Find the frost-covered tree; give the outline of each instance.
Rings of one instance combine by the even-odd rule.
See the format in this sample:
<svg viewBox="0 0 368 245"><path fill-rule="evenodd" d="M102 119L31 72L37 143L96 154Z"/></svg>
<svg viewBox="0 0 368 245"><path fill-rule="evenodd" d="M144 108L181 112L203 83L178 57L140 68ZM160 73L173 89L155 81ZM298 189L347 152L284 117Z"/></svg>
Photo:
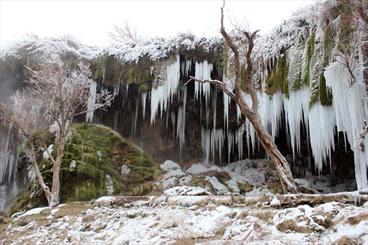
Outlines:
<svg viewBox="0 0 368 245"><path fill-rule="evenodd" d="M90 71L87 65L81 64L74 69L68 69L61 65L57 64L40 65L37 70L28 68L30 79L26 82L25 87L17 91L14 95L10 97L9 102L1 104L0 108L0 112L3 117L18 128L20 133L24 139L24 151L25 155L34 168L37 180L44 192L49 206L59 205L60 181L60 173L61 165L64 154L64 148L71 134L71 126L75 117L86 113L88 119L95 110L110 106L115 94L103 89L96 93L96 85L94 81L90 79ZM46 160L51 161L52 167L52 181L50 187L45 183L44 178L39 169L37 152L43 152L43 156ZM46 130L49 130L54 136L54 144L46 146Z"/></svg>
<svg viewBox="0 0 368 245"><path fill-rule="evenodd" d="M272 137L261 123L260 117L258 111L258 100L255 87L252 81L253 69L253 63L252 54L258 31L252 32L253 33L243 30L234 30L242 36L243 40L240 42L235 38L227 33L224 26L224 12L225 0L221 9L221 24L220 31L226 45L230 49L232 53L231 69L234 71L234 84L228 84L223 81L215 80L200 80L194 77L190 77L190 80L202 83L211 83L225 92L230 98L236 102L241 112L253 126L263 147L272 160L274 164L284 190L294 193L298 192L298 189L291 172L290 167L286 159L278 149ZM251 105L245 101L243 95L245 93L249 94L251 99Z"/></svg>

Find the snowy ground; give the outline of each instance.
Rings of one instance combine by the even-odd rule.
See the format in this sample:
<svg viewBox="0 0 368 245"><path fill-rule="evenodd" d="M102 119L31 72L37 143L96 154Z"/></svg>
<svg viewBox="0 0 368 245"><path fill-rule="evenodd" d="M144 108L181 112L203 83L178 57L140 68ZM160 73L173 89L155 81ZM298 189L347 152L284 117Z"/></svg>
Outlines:
<svg viewBox="0 0 368 245"><path fill-rule="evenodd" d="M110 205L117 199L113 197L104 197L99 199L92 204L84 203L73 203L65 204L53 209L47 208L37 208L0 221L0 244L245 244L310 244L330 244L334 242L338 244L368 244L368 202L360 207L335 203L328 203L313 207L304 205L292 208L282 209L255 205L251 207L231 205L231 202L216 203L207 201L215 196L170 196L175 198L169 200L168 196L131 198L117 205ZM202 194L200 188L182 187L176 187L167 191L172 194Z"/></svg>

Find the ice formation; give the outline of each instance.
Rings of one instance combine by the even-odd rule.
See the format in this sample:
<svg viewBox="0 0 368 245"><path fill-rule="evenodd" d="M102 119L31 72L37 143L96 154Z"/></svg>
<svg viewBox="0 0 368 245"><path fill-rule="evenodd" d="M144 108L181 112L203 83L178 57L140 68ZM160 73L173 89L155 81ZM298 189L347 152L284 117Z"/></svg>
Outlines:
<svg viewBox="0 0 368 245"><path fill-rule="evenodd" d="M323 106L319 103L312 106L309 112L309 124L310 142L314 159L315 161L315 166L319 173L322 171L323 163L325 163L329 160L331 160L331 150L334 150L334 146L335 120L334 111L332 107L328 106Z"/></svg>
<svg viewBox="0 0 368 245"><path fill-rule="evenodd" d="M86 118L86 122L92 122L94 114L96 98L96 91L97 83L95 82L91 82L90 87L90 95L87 102L87 109Z"/></svg>
<svg viewBox="0 0 368 245"><path fill-rule="evenodd" d="M0 179L0 211L4 210L8 200L11 200L14 196L18 194L18 188L16 180L17 166L18 158L19 154L17 145L19 141L13 136L17 136L12 125L6 126L0 125Z"/></svg>
<svg viewBox="0 0 368 245"><path fill-rule="evenodd" d="M211 73L213 69L213 64L207 63L209 62L206 61L202 62L196 62L195 67L195 76L197 79L204 80L211 79ZM195 83L195 95L197 99L201 96L203 95L205 96L206 106L208 103L208 101L210 97L210 88L211 88L209 83L199 84L201 83Z"/></svg>
<svg viewBox="0 0 368 245"><path fill-rule="evenodd" d="M350 86L351 77L346 67L339 62L334 62L325 70L326 84L332 88L334 116L336 119L336 123L337 131L341 132L345 132L351 148L354 153L356 179L358 187L358 189L363 189L368 187L367 178L367 174L368 154L360 150L357 144L358 140L363 128L363 123L367 116L367 110L364 99L367 96L365 86L362 75L362 70L356 69L355 72L356 82Z"/></svg>
<svg viewBox="0 0 368 245"><path fill-rule="evenodd" d="M154 123L157 114L161 109L161 115L163 114L174 95L177 93L180 77L180 58L177 54L175 62L167 66L166 71L166 81L156 81L158 84L152 88L151 93L151 123Z"/></svg>
<svg viewBox="0 0 368 245"><path fill-rule="evenodd" d="M289 92L289 98L284 100L285 119L288 126L288 131L290 138L290 140L294 161L297 154L300 153L301 125L303 123L305 128L308 128L308 121L309 105L310 91L305 88L301 88L303 89Z"/></svg>

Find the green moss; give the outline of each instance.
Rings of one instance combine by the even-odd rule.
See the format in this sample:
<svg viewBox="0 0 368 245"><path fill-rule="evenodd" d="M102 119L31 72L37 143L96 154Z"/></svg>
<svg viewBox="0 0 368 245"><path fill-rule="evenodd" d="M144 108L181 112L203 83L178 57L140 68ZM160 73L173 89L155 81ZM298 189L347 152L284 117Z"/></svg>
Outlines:
<svg viewBox="0 0 368 245"><path fill-rule="evenodd" d="M323 64L325 68L329 63L331 58L331 54L333 49L335 45L335 40L336 34L334 30L331 26L332 25L327 25L326 29L324 33L323 47L324 49L324 57Z"/></svg>
<svg viewBox="0 0 368 245"><path fill-rule="evenodd" d="M143 56L138 63L123 63L119 61L119 59L111 55L100 56L95 62L94 61L91 65L92 76L95 81L101 81L105 84L115 86L123 82L130 84L135 84L140 85L153 80L150 67L153 65L153 62Z"/></svg>
<svg viewBox="0 0 368 245"><path fill-rule="evenodd" d="M302 86L301 72L299 71L297 78L294 80L292 87L293 90L299 90Z"/></svg>
<svg viewBox="0 0 368 245"><path fill-rule="evenodd" d="M227 74L227 66L229 61L228 54L228 49L226 48L224 48L221 53L220 61L220 65L219 69L223 71L224 71L225 75Z"/></svg>
<svg viewBox="0 0 368 245"><path fill-rule="evenodd" d="M307 60L303 82L304 85L310 86L311 78L311 63L314 52L315 44L316 33L315 30L314 30L311 35L307 42Z"/></svg>
<svg viewBox="0 0 368 245"><path fill-rule="evenodd" d="M326 82L323 71L320 76L319 82L317 87L313 90L310 99L310 107L311 107L316 103L319 101L320 101L321 105L326 106L331 106L332 104L332 93L331 89L326 86Z"/></svg>
<svg viewBox="0 0 368 245"><path fill-rule="evenodd" d="M353 5L350 0L339 0L338 3L338 10L340 17L340 25L339 27L340 31L338 45L338 50L339 50L344 53L350 53L352 50L352 36L355 31L354 24L354 20L355 16L353 8Z"/></svg>
<svg viewBox="0 0 368 245"><path fill-rule="evenodd" d="M273 69L270 75L266 81L266 93L270 95L274 94L275 92L280 91L281 91L287 98L289 94L289 90L288 77L289 67L287 61L286 55L282 55L284 56L280 56L277 60L276 68Z"/></svg>
<svg viewBox="0 0 368 245"><path fill-rule="evenodd" d="M313 90L311 94L309 106L310 108L319 101L319 99L318 90L316 89L317 90Z"/></svg>
<svg viewBox="0 0 368 245"><path fill-rule="evenodd" d="M72 134L71 138L65 147L65 154L62 162L60 179L61 183L60 197L62 202L71 201L84 201L96 198L107 194L106 179L106 175L110 175L114 188L114 194L133 195L137 195L146 194L153 190L152 185L159 170L159 165L155 163L151 157L141 149L123 138L116 132L105 126L94 124L81 123L72 125ZM52 166L51 162L43 159L41 150L38 159L41 172L44 177L46 183L50 186L52 175L51 170ZM30 196L31 189L29 187L25 192L21 193L19 201L14 207L15 210L19 210L27 206L30 200L23 197ZM31 206L45 205L44 194L40 189L38 185L34 184L37 189L35 196L44 203L31 203ZM131 170L128 176L124 180L120 175L120 168L125 163ZM76 168L70 167L72 161L76 162ZM51 137L48 143L52 143ZM144 186L143 190L140 186Z"/></svg>
<svg viewBox="0 0 368 245"><path fill-rule="evenodd" d="M329 106L332 105L332 93L331 89L326 86L326 82L325 77L323 72L320 76L319 83L319 92L320 100L321 104L325 106Z"/></svg>

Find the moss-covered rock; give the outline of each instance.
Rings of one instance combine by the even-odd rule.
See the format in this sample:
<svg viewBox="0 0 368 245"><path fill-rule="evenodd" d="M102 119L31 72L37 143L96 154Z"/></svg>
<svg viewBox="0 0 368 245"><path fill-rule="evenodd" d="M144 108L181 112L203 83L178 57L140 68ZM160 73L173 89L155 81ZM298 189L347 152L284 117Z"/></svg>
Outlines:
<svg viewBox="0 0 368 245"><path fill-rule="evenodd" d="M287 59L285 54L284 54L279 57L278 57L276 66L272 71L270 75L266 81L266 85L265 92L270 95L274 94L275 92L280 91L288 98L289 92L288 75L289 71L289 67Z"/></svg>
<svg viewBox="0 0 368 245"><path fill-rule="evenodd" d="M107 127L101 125L82 123L72 125L72 135L65 148L65 153L62 164L60 177L61 183L60 197L62 202L79 201L84 201L93 199L103 195L110 194L141 195L151 192L154 188L153 182L159 172L159 165L154 162L152 158L138 147L121 137L118 133ZM31 182L26 190L19 195L12 208L12 212L26 208L46 204L46 200L44 194L36 183ZM39 162L40 170L49 186L51 182L51 162L42 158L40 153ZM123 167L130 170L123 176L121 173Z"/></svg>
<svg viewBox="0 0 368 245"><path fill-rule="evenodd" d="M314 53L316 38L316 32L314 29L313 31L307 42L307 54L306 52L307 57L306 57L307 59L304 77L303 81L304 85L309 86L310 86L311 80L311 66L312 58Z"/></svg>

